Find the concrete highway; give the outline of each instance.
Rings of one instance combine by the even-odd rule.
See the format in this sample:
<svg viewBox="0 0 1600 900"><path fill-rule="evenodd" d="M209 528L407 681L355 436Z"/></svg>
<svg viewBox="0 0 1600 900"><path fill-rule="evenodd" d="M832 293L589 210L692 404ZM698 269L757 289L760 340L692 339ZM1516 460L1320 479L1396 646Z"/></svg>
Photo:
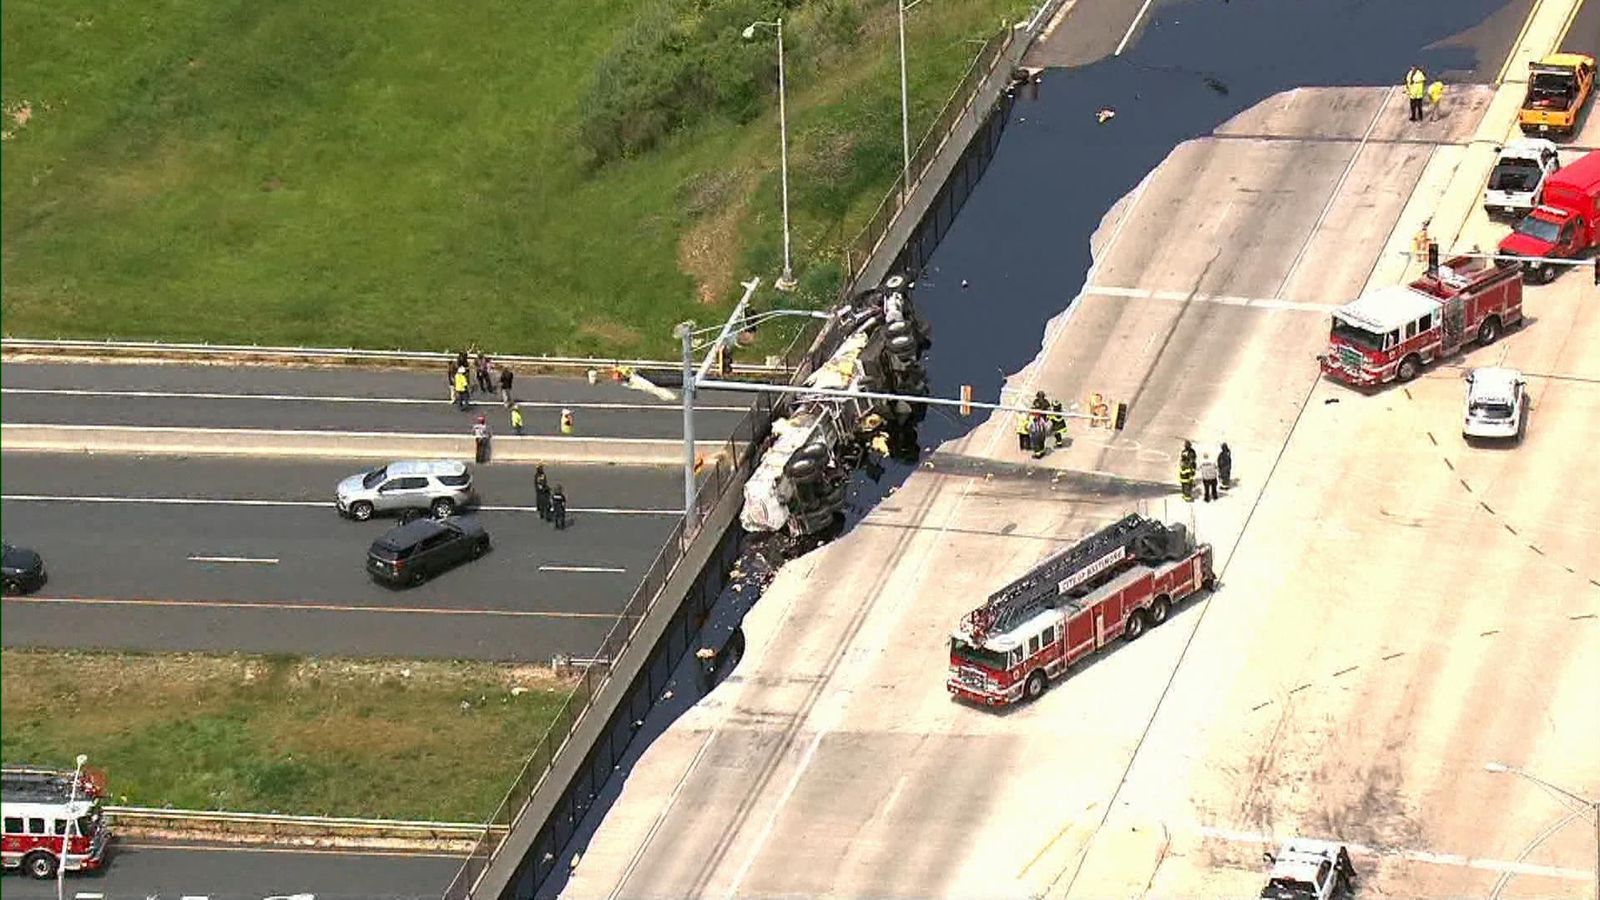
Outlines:
<svg viewBox="0 0 1600 900"><path fill-rule="evenodd" d="M558 533L533 510L532 467L495 464L474 469L483 520L495 544L492 553L408 590L394 591L371 582L363 568L367 548L393 521L358 523L340 518L331 504L335 482L366 467L358 463L4 453L0 458L0 493L7 540L37 549L45 557L51 580L36 596L5 598L0 634L5 645L376 656L544 660L559 652L582 656L593 652L661 546L681 506L681 473L667 468L551 467L551 481L564 485L571 505L570 529Z"/></svg>
<svg viewBox="0 0 1600 900"><path fill-rule="evenodd" d="M1520 448L1469 449L1459 439L1460 369L1440 366L1414 383L1364 395L1317 377L1331 307L1401 274L1390 264L1425 217L1476 208L1483 181L1472 147L1504 138L1521 89L1493 86L1508 55L1600 42L1574 3L1154 3L1079 0L1051 40L1072 43L1076 16L1093 14L1075 58L1097 60L1134 34L1125 55L1046 78L1039 100L1018 105L994 163L936 255L918 304L936 316L935 379L978 384L993 355L1019 354L1005 387L1078 399L1095 390L1132 402L1129 430L1115 437L1074 429L1074 445L1044 461L1060 478L949 475L940 458L1022 462L1004 415L956 438L846 537L785 566L744 621L746 651L738 670L644 750L564 887L565 896L1248 896L1260 891L1262 848L1296 834L1351 843L1364 893L1388 896L1583 896L1596 875L1586 814L1516 776L1484 771L1498 760L1592 797L1600 778L1593 685L1600 682L1600 574L1593 552L1600 491L1578 472L1600 423L1600 312L1589 280L1571 275L1525 293L1530 324L1461 362L1517 365L1532 375L1535 424ZM953 703L946 692L947 635L964 613L1054 548L1134 508L1186 522L1215 547L1222 586L1138 642L1102 652L1035 703L998 714ZM1216 504L1114 503L1081 487L1074 470L1169 481L1184 438L1208 452L1229 441L1238 485ZM1413 125L1395 84L1411 62L1459 75L1440 120ZM1464 245L1500 234L1477 211L1461 230ZM1109 125L1093 121L1103 103L1119 109Z"/></svg>
<svg viewBox="0 0 1600 900"><path fill-rule="evenodd" d="M350 853L129 843L118 841L112 845L110 864L100 872L66 876L66 897L100 894L104 900L148 900L152 898L192 898L196 900L260 900L305 895L298 900L420 900L438 897L460 866L454 857L388 853ZM56 896L55 881L33 881L16 874L4 878L4 895L10 900L53 900Z"/></svg>
<svg viewBox="0 0 1600 900"><path fill-rule="evenodd" d="M0 413L7 423L349 431L454 434L468 432L476 415L484 413L497 433L509 430L509 417L497 394L486 398L478 394L468 414L452 406L443 373L399 370L183 365L9 363L0 366ZM561 408L573 409L577 435L646 438L681 438L681 405L609 382L591 385L581 378L531 377L517 377L513 393L523 407L527 435L557 435ZM735 393L705 393L697 412L697 436L703 440L727 438L746 411L751 398Z"/></svg>

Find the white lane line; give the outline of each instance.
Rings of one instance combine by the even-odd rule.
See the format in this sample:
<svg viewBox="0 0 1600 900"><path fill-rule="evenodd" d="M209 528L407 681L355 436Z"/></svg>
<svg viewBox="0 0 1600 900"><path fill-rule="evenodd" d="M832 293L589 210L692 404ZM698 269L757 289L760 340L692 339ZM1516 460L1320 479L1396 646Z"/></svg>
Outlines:
<svg viewBox="0 0 1600 900"><path fill-rule="evenodd" d="M625 573L627 569L619 567L598 566L551 565L540 565L539 572L593 573Z"/></svg>
<svg viewBox="0 0 1600 900"><path fill-rule="evenodd" d="M1313 312L1324 314L1338 308L1339 304L1316 303L1267 298L1254 298L1226 295L1190 294L1180 291L1107 286L1089 286L1083 291L1084 295L1128 299L1148 299L1179 302L1188 301L1264 309Z"/></svg>
<svg viewBox="0 0 1600 900"><path fill-rule="evenodd" d="M310 395L98 389L67 389L2 387L0 394L137 399L247 400L260 401L444 406L453 404L452 400L435 398L365 397L334 395ZM523 408L533 408L681 412L681 404L518 400ZM742 406L697 406L696 410L708 412L746 412L749 408ZM471 401L470 406L502 407L499 400Z"/></svg>
<svg viewBox="0 0 1600 900"><path fill-rule="evenodd" d="M0 494L2 501L30 502L172 505L308 508L333 508L333 501L310 501L245 498L130 497L74 495ZM568 512L601 515L668 516L681 516L682 510L663 508L569 507ZM481 505L470 511L534 513L538 511L536 506L504 505Z"/></svg>
<svg viewBox="0 0 1600 900"><path fill-rule="evenodd" d="M258 564L275 565L280 562L279 558L251 557L221 556L190 555L187 560L195 562L217 563Z"/></svg>
<svg viewBox="0 0 1600 900"><path fill-rule="evenodd" d="M514 610L467 608L374 606L292 601L275 602L261 601L175 600L144 598L12 596L5 596L1 602L8 604L83 606L118 606L196 609L224 609L287 612L355 613L391 615L475 616L505 618L593 619L613 621L619 618L619 614L530 610Z"/></svg>
<svg viewBox="0 0 1600 900"><path fill-rule="evenodd" d="M1596 876L1593 871L1486 858L1471 857L1467 855L1420 850L1394 849L1379 849L1357 844L1345 843L1353 853L1433 864L1571 880L1588 881ZM1206 826L1202 826L1197 830L1202 837L1238 843L1275 846L1277 841L1268 835Z"/></svg>
<svg viewBox="0 0 1600 900"><path fill-rule="evenodd" d="M1152 0L1145 0L1114 51L1113 56L1120 56L1131 39L1138 26L1151 6Z"/></svg>

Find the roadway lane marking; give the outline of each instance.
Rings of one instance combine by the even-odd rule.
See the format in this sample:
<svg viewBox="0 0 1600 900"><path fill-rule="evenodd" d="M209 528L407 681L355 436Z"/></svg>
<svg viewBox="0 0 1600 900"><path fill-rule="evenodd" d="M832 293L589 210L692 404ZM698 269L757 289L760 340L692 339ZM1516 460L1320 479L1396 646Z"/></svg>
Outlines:
<svg viewBox="0 0 1600 900"><path fill-rule="evenodd" d="M210 563L230 563L275 565L280 562L279 558L269 558L222 556L211 556L193 555L188 557L188 561Z"/></svg>
<svg viewBox="0 0 1600 900"><path fill-rule="evenodd" d="M1105 286L1089 286L1084 289L1083 295L1130 299L1149 299L1180 302L1191 301L1264 309L1313 312L1325 314L1339 308L1340 304L1313 303L1269 298L1252 298L1226 295L1190 294L1181 291Z"/></svg>
<svg viewBox="0 0 1600 900"><path fill-rule="evenodd" d="M1388 858L1397 858L1410 861L1515 874L1521 874L1569 880L1588 881L1596 876L1593 871L1487 858L1478 858L1460 854L1404 849L1392 850L1375 848L1353 843L1344 843L1352 853ZM1202 826L1197 831L1202 837L1230 842L1252 844L1273 847L1279 842L1265 834Z"/></svg>
<svg viewBox="0 0 1600 900"><path fill-rule="evenodd" d="M0 394L104 398L151 399L245 400L287 402L448 406L455 405L452 400L396 397L364 397L333 395L312 395L100 389L64 389L5 387L0 389ZM528 408L681 412L681 403L646 403L516 400L521 407ZM696 410L706 412L748 412L748 406L697 406ZM500 400L488 401L470 401L469 406L504 407Z"/></svg>
<svg viewBox="0 0 1600 900"><path fill-rule="evenodd" d="M1135 31L1151 6L1152 0L1145 0L1114 51L1113 56L1120 56L1130 41Z"/></svg>
<svg viewBox="0 0 1600 900"><path fill-rule="evenodd" d="M434 615L466 615L517 618L588 619L616 620L619 615L610 613L475 609L451 609L422 607L358 606L288 601L280 603L266 602L197 600L193 601L134 598L112 598L9 596L4 598L6 604L135 606L282 611L310 611L344 613L380 613Z"/></svg>
<svg viewBox="0 0 1600 900"><path fill-rule="evenodd" d="M309 501L244 498L131 497L74 495L0 494L0 501L33 502L128 504L265 507L306 508L334 508L333 501ZM661 508L569 507L568 512L600 515L681 516L682 510ZM534 513L538 511L536 506L500 505L482 505L470 511Z"/></svg>
<svg viewBox="0 0 1600 900"><path fill-rule="evenodd" d="M432 851L418 851L362 849L358 850L306 847L278 847L243 845L199 844L176 842L127 841L119 838L116 845L120 848L205 853L258 853L262 854L323 855L345 857L392 857L465 859L463 854Z"/></svg>
<svg viewBox="0 0 1600 900"><path fill-rule="evenodd" d="M548 565L541 565L538 570L542 572L594 573L626 573L626 568L603 566Z"/></svg>

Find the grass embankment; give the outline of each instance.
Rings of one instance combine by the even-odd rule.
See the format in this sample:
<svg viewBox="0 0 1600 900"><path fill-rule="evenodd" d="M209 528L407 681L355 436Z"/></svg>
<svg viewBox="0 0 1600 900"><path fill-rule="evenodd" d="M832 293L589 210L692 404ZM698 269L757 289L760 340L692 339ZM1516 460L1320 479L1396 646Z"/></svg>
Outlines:
<svg viewBox="0 0 1600 900"><path fill-rule="evenodd" d="M69 766L76 753L88 753L91 766L106 770L114 802L125 805L478 822L490 816L571 686L543 670L488 664L329 661L282 658L110 654L5 650L0 656L3 690L0 749L6 762Z"/></svg>
<svg viewBox="0 0 1600 900"><path fill-rule="evenodd" d="M721 319L749 273L773 277L781 263L774 55L770 35L741 41L743 23L779 10L754 0L653 0L439 3L423 0L332 6L307 0L172 0L110 5L84 0L11 0L3 4L3 328L14 335L438 348L476 341L495 350L670 355L672 321ZM895 0L793 0L786 11L795 263L805 302L823 302L839 284L838 251L872 212L900 166ZM921 134L985 37L1029 6L1026 0L938 0L908 15L913 135Z"/></svg>

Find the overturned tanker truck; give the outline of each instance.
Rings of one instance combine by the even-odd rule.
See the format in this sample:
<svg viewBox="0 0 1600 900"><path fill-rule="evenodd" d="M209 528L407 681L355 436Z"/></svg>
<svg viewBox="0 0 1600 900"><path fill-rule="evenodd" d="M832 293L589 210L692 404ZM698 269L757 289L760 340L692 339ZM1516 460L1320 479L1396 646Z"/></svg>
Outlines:
<svg viewBox="0 0 1600 900"><path fill-rule="evenodd" d="M874 454L916 461L915 427L926 413L925 404L798 393L787 403L746 486L740 524L750 533L785 533L798 538L823 534L842 520L848 479L859 466L877 467ZM929 389L921 359L931 342L929 328L916 314L909 294L914 284L901 275L892 275L879 287L861 292L832 312L843 339L835 350L802 384L810 388L926 396Z"/></svg>

